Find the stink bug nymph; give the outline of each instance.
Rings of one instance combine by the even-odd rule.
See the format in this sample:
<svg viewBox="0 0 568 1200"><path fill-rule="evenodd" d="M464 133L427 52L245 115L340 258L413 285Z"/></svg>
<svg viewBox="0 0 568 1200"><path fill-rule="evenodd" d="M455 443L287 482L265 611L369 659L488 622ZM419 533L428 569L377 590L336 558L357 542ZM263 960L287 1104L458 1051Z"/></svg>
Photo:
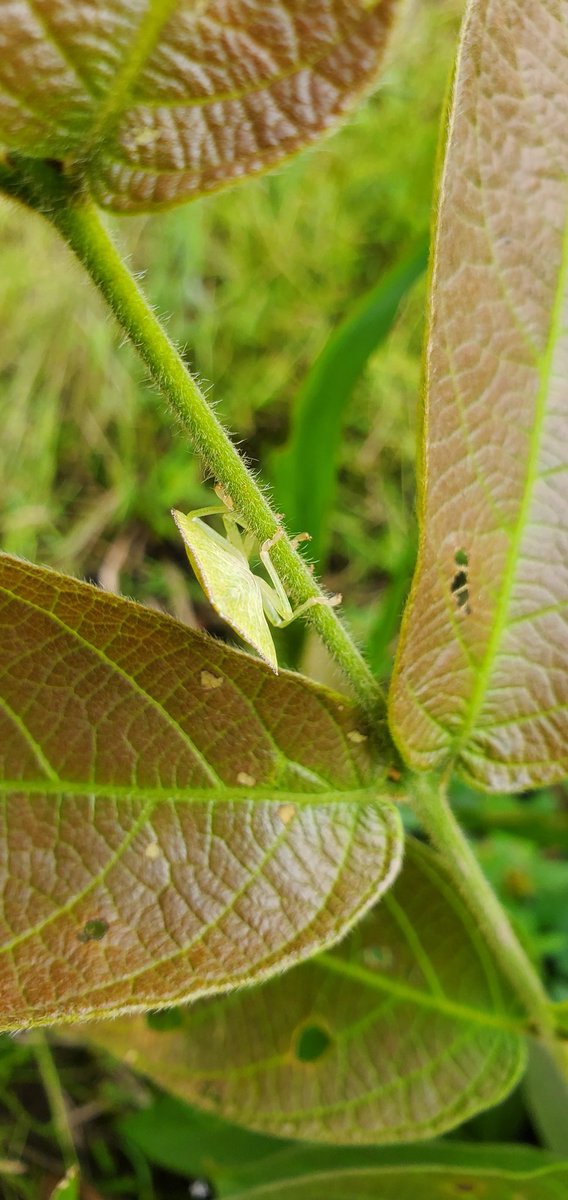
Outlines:
<svg viewBox="0 0 568 1200"><path fill-rule="evenodd" d="M216 611L264 660L274 672L278 672L276 651L268 623L283 628L315 604L336 605L342 597L312 597L294 610L270 557L270 548L284 535L282 531L258 548L258 556L271 582L254 573L249 562L258 545L258 540L248 528L245 520L226 504L197 509L186 515L174 510L172 514L184 542L189 561L205 594ZM211 515L221 516L225 531L225 537L201 519ZM305 540L308 535L300 535L299 540Z"/></svg>

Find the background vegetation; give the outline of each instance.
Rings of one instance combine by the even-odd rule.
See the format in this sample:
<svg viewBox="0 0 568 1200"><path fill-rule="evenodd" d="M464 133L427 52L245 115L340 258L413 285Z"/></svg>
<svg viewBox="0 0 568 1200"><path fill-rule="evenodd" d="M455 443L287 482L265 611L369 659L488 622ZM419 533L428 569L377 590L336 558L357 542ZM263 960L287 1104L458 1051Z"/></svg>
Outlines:
<svg viewBox="0 0 568 1200"><path fill-rule="evenodd" d="M157 310L170 315L169 329L202 379L209 383L222 415L269 485L276 479L278 451L287 441L295 395L323 346L365 292L414 250L429 228L439 123L462 5L459 0L408 4L380 89L339 133L270 176L156 217L115 221L116 231ZM198 468L130 350L119 346L117 334L82 272L46 224L4 202L0 204L0 542L5 550L97 582L222 634L187 566L169 511L173 505L186 511L208 501ZM348 621L385 674L414 555L414 466L425 292L423 275L403 300L393 330L372 356L356 387L344 420L325 572L328 588L343 592ZM133 1075L74 1046L63 1045L55 1052L60 1081L72 1109L73 1135L102 1194L142 1198L185 1196L195 1160L171 1148L183 1105L159 1098ZM480 838L480 859L520 926L557 999L568 996L568 884L566 799L560 788L519 800L477 797L460 787L454 796L463 820ZM49 1195L61 1156L52 1110L39 1083L43 1043L25 1036L0 1039L0 1194L7 1197ZM502 1108L477 1119L465 1134L483 1140L525 1138L554 1147L551 1131L531 1124L529 1096L516 1093ZM308 646L302 665L311 673L328 678L329 666ZM151 1104L157 1107L141 1127L133 1114ZM291 639L281 650L292 662L297 648ZM307 472L316 446L306 447ZM206 1197L196 1183L189 1195Z"/></svg>

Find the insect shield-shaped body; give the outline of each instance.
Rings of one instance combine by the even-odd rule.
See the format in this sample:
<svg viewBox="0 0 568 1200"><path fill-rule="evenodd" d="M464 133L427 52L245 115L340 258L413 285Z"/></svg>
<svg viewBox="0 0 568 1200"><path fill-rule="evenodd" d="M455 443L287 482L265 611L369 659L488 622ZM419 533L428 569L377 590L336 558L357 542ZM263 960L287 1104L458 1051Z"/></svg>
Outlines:
<svg viewBox="0 0 568 1200"><path fill-rule="evenodd" d="M173 516L185 545L188 558L202 588L215 610L267 663L277 674L278 668L275 647L267 622L262 586L265 582L252 572L249 562L249 556L252 549L250 535L241 536L238 527L239 519L229 509L216 507L184 515L174 509ZM205 522L202 517L216 513L223 517L226 533L225 538Z"/></svg>
<svg viewBox="0 0 568 1200"><path fill-rule="evenodd" d="M218 614L258 653L274 672L278 673L276 653L268 622L277 627L284 627L315 604L336 605L342 598L311 597L294 611L270 557L270 549L282 532L259 548L259 556L271 583L251 570L249 559L258 543L241 516L226 505L203 508L186 515L174 510L173 515L184 542L188 558L205 593ZM202 518L210 515L221 515L225 529L225 537L210 527ZM301 534L295 541L305 540L309 535Z"/></svg>

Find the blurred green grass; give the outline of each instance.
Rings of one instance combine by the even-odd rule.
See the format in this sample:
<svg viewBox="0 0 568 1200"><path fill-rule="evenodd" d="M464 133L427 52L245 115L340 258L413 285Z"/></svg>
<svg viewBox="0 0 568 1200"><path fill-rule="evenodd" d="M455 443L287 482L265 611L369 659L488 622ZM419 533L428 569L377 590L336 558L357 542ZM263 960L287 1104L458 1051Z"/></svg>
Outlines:
<svg viewBox="0 0 568 1200"><path fill-rule="evenodd" d="M188 362L210 388L219 412L267 483L271 452L286 441L295 394L332 330L348 316L360 297L415 246L428 229L439 118L454 50L461 0L434 0L428 5L408 3L379 89L341 131L275 173L165 215L113 221L116 232L156 309L167 317L170 332L185 349ZM133 352L119 344L119 336L85 277L49 228L32 215L0 203L0 429L0 542L4 549L102 583L192 620L189 596L205 620L208 612L187 570L169 512L172 505L188 510L205 501L200 469L161 401L148 386ZM330 519L329 586L345 593L347 614L363 641L388 582L407 573L412 542L416 406L419 388L424 296L423 281L407 297L389 341L371 358L352 396L341 441L336 508Z"/></svg>

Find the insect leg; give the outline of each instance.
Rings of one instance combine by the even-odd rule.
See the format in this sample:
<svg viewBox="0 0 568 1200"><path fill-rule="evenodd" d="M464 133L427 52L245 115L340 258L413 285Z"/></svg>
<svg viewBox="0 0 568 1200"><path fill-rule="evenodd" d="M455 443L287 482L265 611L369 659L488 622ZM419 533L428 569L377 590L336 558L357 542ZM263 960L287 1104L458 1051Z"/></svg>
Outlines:
<svg viewBox="0 0 568 1200"><path fill-rule="evenodd" d="M284 627L313 606L321 604L328 607L335 607L340 603L342 598L340 594L330 597L311 597L297 608L293 609L280 578L270 558L269 552L272 547L284 534L284 530L279 530L273 537L263 544L259 552L260 558L273 584L273 589L260 578L261 589L267 615L273 624L278 627ZM299 535L301 540L307 540L304 535Z"/></svg>
<svg viewBox="0 0 568 1200"><path fill-rule="evenodd" d="M263 543L259 551L259 556L274 586L270 589L266 583L263 589L263 598L269 599L271 607L274 611L275 617L269 612L268 614L273 624L279 624L283 618L287 624L292 618L292 606L276 569L271 561L269 552L273 545L284 536L284 529L278 529L274 536Z"/></svg>
<svg viewBox="0 0 568 1200"><path fill-rule="evenodd" d="M273 623L280 628L284 628L309 609L317 605L321 605L332 608L337 607L342 601L342 595L338 593L330 597L311 597L292 611L290 616L284 619L281 619Z"/></svg>

